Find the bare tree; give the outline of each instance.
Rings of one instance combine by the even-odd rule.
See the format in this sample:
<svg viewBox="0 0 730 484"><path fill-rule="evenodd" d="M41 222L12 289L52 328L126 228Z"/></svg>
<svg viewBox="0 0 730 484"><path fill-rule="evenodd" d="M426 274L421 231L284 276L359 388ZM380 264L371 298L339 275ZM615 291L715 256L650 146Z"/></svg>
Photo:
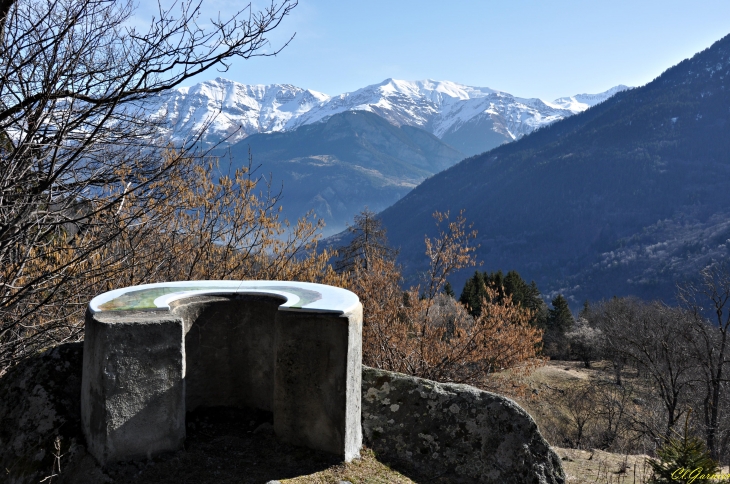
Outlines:
<svg viewBox="0 0 730 484"><path fill-rule="evenodd" d="M532 314L529 310L513 304L510 297L499 300L495 288L487 287L480 314L473 318L463 305L441 292L447 275L458 269L475 265L471 241L477 233L468 230L467 222L461 214L453 221L449 220L448 213L435 212L434 217L438 227L438 236L425 239L426 253L430 263L423 287L416 286L405 292L401 287L402 280L399 268L385 250L373 250L367 262L361 256L349 274L349 288L358 294L364 308L363 335L363 360L366 364L392 371L396 371L434 380L486 385L491 374L507 369L512 369L512 377L526 373L542 363L539 355L542 331L529 324Z"/></svg>
<svg viewBox="0 0 730 484"><path fill-rule="evenodd" d="M591 325L600 330L603 336L600 340L602 344L601 352L613 363L615 382L618 386L622 384L622 374L626 359L625 349L622 342L613 335L627 335L631 333L631 328L636 317L636 308L640 301L628 298L614 298L608 301L601 302L586 315Z"/></svg>
<svg viewBox="0 0 730 484"><path fill-rule="evenodd" d="M656 440L669 438L674 427L686 409L693 391L696 365L688 349L689 333L687 323L688 313L678 308L672 308L657 302L653 303L645 303L635 299L626 298L609 300L598 305L589 314L605 335L604 341L618 357L630 362L649 383L662 405L664 420L659 428L652 428L645 421L643 431L648 433Z"/></svg>
<svg viewBox="0 0 730 484"><path fill-rule="evenodd" d="M595 392L591 385L587 383L581 383L563 390L558 398L563 401L567 412L568 420L568 425L563 435L564 442L573 448L584 448L589 427L596 417L595 404Z"/></svg>
<svg viewBox="0 0 730 484"><path fill-rule="evenodd" d="M348 227L347 232L350 239L348 244L337 249L339 256L335 264L335 270L339 272L350 272L358 265L362 265L365 270L369 270L372 258L384 258L388 260L394 260L397 255L397 251L389 246L386 235L386 231L377 215L366 207L363 211L355 215L354 224Z"/></svg>
<svg viewBox="0 0 730 484"><path fill-rule="evenodd" d="M188 156L196 140L194 136L172 156L163 161L162 149L166 147L159 137L145 100L215 66L225 70L232 59L276 54L278 49L266 52L267 36L296 5L296 0L273 2L261 12L252 12L250 5L228 19L211 20L211 29L199 27L200 4L184 1L164 10L163 6L145 31L130 26L135 7L132 1L100 0L0 0L0 351L5 361L41 343L29 341L26 329L38 325L39 312L58 306L69 297L68 285L83 276L81 268L101 248L139 220L149 207L139 203L135 211L121 210L129 198L154 200L165 195L153 192L151 188ZM67 314L60 314L48 317L60 324Z"/></svg>
<svg viewBox="0 0 730 484"><path fill-rule="evenodd" d="M699 283L690 283L680 286L678 295L681 302L692 315L690 321L692 336L690 347L699 367L699 384L702 388L703 395L702 400L703 423L706 445L714 460L719 459L722 452L721 442L728 442L727 434L730 429L721 427L723 416L721 410L727 406L726 392L728 384L727 367L730 363L730 278L730 268L724 263L713 263L702 270L700 274L701 278Z"/></svg>
<svg viewBox="0 0 730 484"><path fill-rule="evenodd" d="M600 448L605 450L613 448L618 443L624 443L625 439L631 428L631 420L629 416L629 408L634 390L630 384L617 385L609 381L600 380L593 383L593 400L595 404L594 411L596 415L596 445Z"/></svg>

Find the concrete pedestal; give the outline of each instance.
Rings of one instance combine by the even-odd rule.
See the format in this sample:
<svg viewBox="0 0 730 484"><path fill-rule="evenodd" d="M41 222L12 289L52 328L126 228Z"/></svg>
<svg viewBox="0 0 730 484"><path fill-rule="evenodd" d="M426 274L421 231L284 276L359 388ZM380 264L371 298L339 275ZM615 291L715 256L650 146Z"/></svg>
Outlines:
<svg viewBox="0 0 730 484"><path fill-rule="evenodd" d="M347 461L359 455L362 439L360 419L362 307L354 294L342 289L315 284L272 281L196 281L138 286L110 292L95 298L87 309L81 405L83 427L89 450L101 463L150 457L157 453L181 449L185 436L185 413L201 406L224 406L253 407L273 412L275 432L283 441L337 454Z"/></svg>

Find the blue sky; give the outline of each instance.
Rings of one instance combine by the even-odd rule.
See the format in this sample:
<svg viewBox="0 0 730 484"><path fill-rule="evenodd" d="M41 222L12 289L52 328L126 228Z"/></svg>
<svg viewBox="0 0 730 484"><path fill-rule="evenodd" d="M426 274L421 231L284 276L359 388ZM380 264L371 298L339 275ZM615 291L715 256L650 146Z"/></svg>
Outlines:
<svg viewBox="0 0 730 484"><path fill-rule="evenodd" d="M601 0L440 0L299 0L299 4L271 36L271 47L280 46L291 34L297 34L288 47L276 57L235 60L227 73L210 72L195 81L221 76L247 84L288 83L334 95L379 82L387 78L449 80L469 85L490 87L525 97L539 97L549 100L565 95L600 92L618 84L637 86L649 82L667 68L703 49L730 32L730 0L689 1ZM226 14L243 5L241 1L214 0L203 2L203 18ZM268 3L254 1L254 10Z"/></svg>

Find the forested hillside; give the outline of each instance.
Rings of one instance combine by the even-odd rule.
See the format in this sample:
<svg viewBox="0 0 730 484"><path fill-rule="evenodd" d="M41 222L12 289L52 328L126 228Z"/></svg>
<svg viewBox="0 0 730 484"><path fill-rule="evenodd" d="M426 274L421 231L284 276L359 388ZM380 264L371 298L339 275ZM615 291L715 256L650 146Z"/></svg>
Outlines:
<svg viewBox="0 0 730 484"><path fill-rule="evenodd" d="M430 178L381 215L393 245L401 247L400 259L411 279L420 269L422 235L431 232L431 214L436 210L457 212L462 209L478 231L478 255L486 270L514 269L550 294L562 291L576 306L584 300L631 294L646 298L672 299L675 282L695 275L708 261L727 257L730 240L730 124L730 35L698 54L674 66L646 86L625 91L584 112L541 129L520 140L466 160ZM461 274L451 281L458 291L468 274Z"/></svg>
<svg viewBox="0 0 730 484"><path fill-rule="evenodd" d="M326 222L325 233L330 234L344 229L347 223L367 205L371 210L379 211L394 203L427 177L453 165L464 158L463 154L422 129L405 125L397 127L376 114L364 111L348 111L332 116L321 122L302 126L294 131L252 135L230 148L235 167L247 166L249 150L258 174L271 179L275 189L283 188L283 216L293 221L303 216L310 210Z"/></svg>

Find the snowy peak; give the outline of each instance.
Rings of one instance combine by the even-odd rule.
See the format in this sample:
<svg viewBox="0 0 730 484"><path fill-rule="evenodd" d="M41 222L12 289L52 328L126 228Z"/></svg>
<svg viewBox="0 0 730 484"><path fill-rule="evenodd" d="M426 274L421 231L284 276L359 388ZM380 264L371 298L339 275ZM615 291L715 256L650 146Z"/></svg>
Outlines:
<svg viewBox="0 0 730 484"><path fill-rule="evenodd" d="M460 84L450 81L436 81L429 79L418 81L411 81L395 80L391 78L380 84L380 91L386 94L393 94L398 93L415 97L424 97L438 105L455 100L464 100L487 96L499 92L489 88L472 87Z"/></svg>
<svg viewBox="0 0 730 484"><path fill-rule="evenodd" d="M429 79L420 81L410 81L387 79L381 83L367 86L356 91L335 96L318 108L311 111L293 125L306 124L320 120L327 116L348 110L363 110L376 113L397 125L403 124L428 128L433 117L444 111L452 110L452 106L461 102L497 94L505 94L488 88L477 88L463 85L448 81L434 81Z"/></svg>
<svg viewBox="0 0 730 484"><path fill-rule="evenodd" d="M356 91L335 96L298 118L291 120L287 125L287 130L322 120L334 114L349 110L363 110L376 113L395 125L409 125L424 129L443 139L447 135L476 123L490 126L490 131L501 134L503 142L520 138L538 128L582 111L606 99L626 87L618 86L601 94L583 94L559 99L552 103L536 98L519 98L505 92L485 87L468 86L449 81L424 80L420 81L408 81L387 79L381 83L367 86ZM497 145L491 142L473 149L488 149ZM465 154L475 154L469 148Z"/></svg>
<svg viewBox="0 0 730 484"><path fill-rule="evenodd" d="M353 92L341 94L332 98L291 123L288 127L293 128L319 121L332 115L351 110L362 110L372 112L379 115L395 125L409 125L425 127L433 116L439 112L440 103L438 95L431 96L435 90L429 91L422 89L422 84L429 81L413 82L388 79L381 83L367 86Z"/></svg>
<svg viewBox="0 0 730 484"><path fill-rule="evenodd" d="M287 84L247 85L220 78L160 95L154 110L157 116L166 119L167 135L178 140L204 129L204 141L212 144L222 142L233 144L251 134L293 130L304 125L322 121L337 113L360 110L375 113L396 126L406 125L421 128L452 144L466 154L473 154L519 138L542 126L575 114L603 101L627 86L617 86L600 94L580 94L547 102L537 98L519 98L505 92L485 87L473 87L449 81L422 80L414 81L391 79L332 97L325 94ZM479 138L475 144L467 138Z"/></svg>
<svg viewBox="0 0 730 484"><path fill-rule="evenodd" d="M320 104L328 100L329 96L315 91L302 89L288 84L260 85L247 85L220 78L165 93L159 97L155 114L166 119L172 139L182 139L205 128L204 139L211 143L223 141L232 144L254 133L283 130L290 119L298 117Z"/></svg>
<svg viewBox="0 0 730 484"><path fill-rule="evenodd" d="M569 97L562 97L554 100L552 104L556 107L567 109L575 113L581 112L606 100L619 92L630 89L630 87L623 85L618 85L604 92L596 94L579 94Z"/></svg>

